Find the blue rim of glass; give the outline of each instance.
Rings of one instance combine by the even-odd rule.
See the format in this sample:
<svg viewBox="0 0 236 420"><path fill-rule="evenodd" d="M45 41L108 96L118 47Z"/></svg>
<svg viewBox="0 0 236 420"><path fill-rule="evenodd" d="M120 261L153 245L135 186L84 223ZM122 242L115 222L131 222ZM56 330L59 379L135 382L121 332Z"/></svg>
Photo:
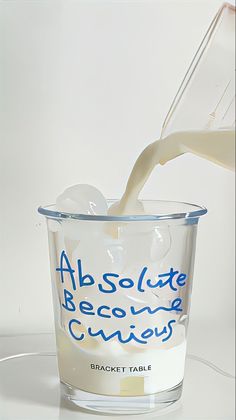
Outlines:
<svg viewBox="0 0 236 420"><path fill-rule="evenodd" d="M50 205L46 206L40 206L37 211L48 218L57 219L74 219L84 221L104 221L102 222L111 221L115 222L144 221L155 221L177 219L182 219L199 218L207 213L207 209L203 206L201 206L185 202L172 201L162 200L139 200L144 203L146 202L155 203L171 203L172 205L176 204L176 206L181 205L187 206L192 208L191 211L173 213L157 214L133 215L116 216L102 215L77 214L58 211L52 208L55 208L55 204ZM119 200L110 200L112 199L106 201L111 204Z"/></svg>

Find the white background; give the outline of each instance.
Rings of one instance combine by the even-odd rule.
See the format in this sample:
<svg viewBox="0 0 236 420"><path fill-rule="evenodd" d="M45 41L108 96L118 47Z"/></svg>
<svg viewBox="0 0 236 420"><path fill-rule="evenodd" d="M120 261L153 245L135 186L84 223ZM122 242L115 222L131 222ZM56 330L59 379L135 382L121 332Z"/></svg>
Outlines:
<svg viewBox="0 0 236 420"><path fill-rule="evenodd" d="M158 138L163 120L196 49L221 2L216 0L174 1L89 1L32 1L0 1L1 103L0 196L0 334L53 331L50 277L45 222L37 213L37 205L53 203L57 195L67 186L76 183L89 183L99 187L107 197L120 197L132 166L139 152L149 143ZM187 155L155 170L143 193L144 197L187 201L204 204L210 212L200 221L196 259L191 319L200 325L213 324L221 330L234 322L234 174L196 157Z"/></svg>

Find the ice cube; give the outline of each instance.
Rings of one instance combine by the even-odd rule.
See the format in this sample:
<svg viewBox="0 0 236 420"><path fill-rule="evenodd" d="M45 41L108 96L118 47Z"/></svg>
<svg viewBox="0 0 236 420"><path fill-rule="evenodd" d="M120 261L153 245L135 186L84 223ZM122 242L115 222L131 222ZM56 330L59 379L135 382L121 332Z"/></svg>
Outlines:
<svg viewBox="0 0 236 420"><path fill-rule="evenodd" d="M77 244L82 238L86 237L89 227L86 222L87 221L82 221L74 219L64 219L62 223L62 228L64 235L67 240L77 241Z"/></svg>
<svg viewBox="0 0 236 420"><path fill-rule="evenodd" d="M124 254L121 242L122 241L110 239L112 238L104 232L104 224L101 222L92 222L87 221L87 229L82 230L78 226L77 239L79 240L77 249L75 251L73 257L82 260L83 265L85 265L87 269L93 270L100 275L106 272L121 273L124 267ZM84 222L82 222L82 227L84 227Z"/></svg>
<svg viewBox="0 0 236 420"><path fill-rule="evenodd" d="M118 239L111 239L110 236L107 236L104 241L104 244L106 251L110 258L110 270L118 274L122 273L124 268L124 256L125 256L123 247L121 241Z"/></svg>
<svg viewBox="0 0 236 420"><path fill-rule="evenodd" d="M171 247L171 235L168 227L167 226L162 228L163 227L156 226L153 231L152 234L151 256L151 261L158 261L162 259L166 256L169 251Z"/></svg>
<svg viewBox="0 0 236 420"><path fill-rule="evenodd" d="M154 262L160 261L166 256L170 249L171 245L171 235L167 226L163 227L157 225L150 222L136 222L124 223L119 229L119 238L122 242L123 249L126 256L125 261L125 267L126 269L143 266L148 266Z"/></svg>
<svg viewBox="0 0 236 420"><path fill-rule="evenodd" d="M100 350L103 351L102 355L106 354L109 357L119 357L125 356L126 352L125 350L125 346L121 346L123 345L118 342L119 341L113 340L109 342L101 342L100 346Z"/></svg>
<svg viewBox="0 0 236 420"><path fill-rule="evenodd" d="M61 229L61 225L60 221L58 221L53 219L49 219L47 220L48 224L48 228L50 232L55 233L60 231Z"/></svg>
<svg viewBox="0 0 236 420"><path fill-rule="evenodd" d="M105 198L100 191L96 188L90 185L82 184L78 184L68 188L57 198L56 203L56 207L58 211L76 214L102 215L106 215L107 213L108 206Z"/></svg>
<svg viewBox="0 0 236 420"><path fill-rule="evenodd" d="M78 307L81 301L85 302L89 302L93 307L96 316L91 316L78 312L79 318L83 324L87 327L91 327L94 333L102 329L106 335L112 334L119 329L124 335L128 335L129 330L129 326L133 321L132 316L129 310L130 301L125 296L118 292L114 293L112 298L106 294L102 295L101 293L98 293L96 289L92 290L92 286L91 289L86 291L79 291L75 298ZM102 312L103 315L110 316L110 318L103 316L97 316L97 310L102 306L104 305ZM120 318L121 314L125 314L126 311L126 316ZM114 315L115 312L118 316Z"/></svg>

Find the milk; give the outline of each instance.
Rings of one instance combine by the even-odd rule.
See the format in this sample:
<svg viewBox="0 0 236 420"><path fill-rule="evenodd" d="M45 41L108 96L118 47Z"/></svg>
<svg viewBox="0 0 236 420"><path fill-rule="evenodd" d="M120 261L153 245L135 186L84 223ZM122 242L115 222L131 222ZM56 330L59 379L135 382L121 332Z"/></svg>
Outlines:
<svg viewBox="0 0 236 420"><path fill-rule="evenodd" d="M81 348L73 343L68 336L62 330L57 332L58 358L61 381L84 391L97 394L116 396L142 396L156 393L173 388L183 382L184 374L186 347L186 338L179 339L175 346L167 348L153 348L138 352L137 349L119 349L115 342L111 343L100 343L97 347L89 346ZM182 337L184 326L178 333L179 337Z"/></svg>
<svg viewBox="0 0 236 420"><path fill-rule="evenodd" d="M140 193L156 165L160 164L162 165L171 160L185 153L189 152L213 162L233 171L235 163L234 159L235 153L235 134L233 130L219 130L215 131L196 131L176 132L163 139L156 141L146 147L137 160L130 175L125 192L119 203L109 209L109 215L136 214L143 214L142 206L138 199Z"/></svg>

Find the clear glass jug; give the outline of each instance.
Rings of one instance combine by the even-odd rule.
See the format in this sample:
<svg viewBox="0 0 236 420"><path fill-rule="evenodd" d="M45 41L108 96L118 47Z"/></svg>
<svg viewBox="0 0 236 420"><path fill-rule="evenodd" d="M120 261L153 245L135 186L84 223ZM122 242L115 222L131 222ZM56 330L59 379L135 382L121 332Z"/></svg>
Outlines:
<svg viewBox="0 0 236 420"><path fill-rule="evenodd" d="M162 127L162 138L166 137L174 132L180 131L207 130L233 129L235 125L235 11L235 7L228 3L224 3L212 22L194 58L175 97Z"/></svg>
<svg viewBox="0 0 236 420"><path fill-rule="evenodd" d="M135 165L120 204L115 210L117 215L120 211L129 211L129 201L131 196L137 199L151 172L157 164L163 164L185 153L189 152L213 162L232 171L235 167L235 135L234 131L235 121L235 81L234 77L235 65L235 7L225 2L219 11L210 26L185 76L164 122L160 138L146 148L140 156ZM141 208L137 205L137 212L142 212Z"/></svg>

